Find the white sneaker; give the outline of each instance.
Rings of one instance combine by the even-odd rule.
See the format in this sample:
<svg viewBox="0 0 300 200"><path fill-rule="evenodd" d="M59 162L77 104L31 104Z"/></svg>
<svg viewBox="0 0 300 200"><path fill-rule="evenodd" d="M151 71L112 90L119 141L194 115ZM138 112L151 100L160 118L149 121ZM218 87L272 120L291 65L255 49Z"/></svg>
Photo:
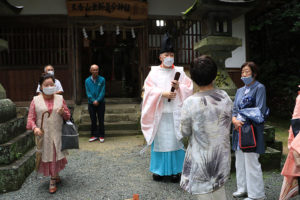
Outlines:
<svg viewBox="0 0 300 200"><path fill-rule="evenodd" d="M95 137L91 137L89 140L89 142L92 142L97 140L99 138Z"/></svg>
<svg viewBox="0 0 300 200"><path fill-rule="evenodd" d="M264 197L256 199L250 198L248 197L242 200L265 200L267 198L265 197Z"/></svg>
<svg viewBox="0 0 300 200"><path fill-rule="evenodd" d="M247 196L247 192L243 192L237 191L232 194L234 198L235 197L236 198L243 197Z"/></svg>
<svg viewBox="0 0 300 200"><path fill-rule="evenodd" d="M102 137L99 138L100 143L103 143L104 142L104 138Z"/></svg>

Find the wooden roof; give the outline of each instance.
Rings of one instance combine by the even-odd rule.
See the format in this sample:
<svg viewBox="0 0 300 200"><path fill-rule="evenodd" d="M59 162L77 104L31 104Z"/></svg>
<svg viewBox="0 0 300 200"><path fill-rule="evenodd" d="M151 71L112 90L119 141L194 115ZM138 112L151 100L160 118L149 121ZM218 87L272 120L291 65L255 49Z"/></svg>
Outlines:
<svg viewBox="0 0 300 200"><path fill-rule="evenodd" d="M0 0L0 15L16 15L20 13L23 8L23 6L15 6L11 4L6 0Z"/></svg>
<svg viewBox="0 0 300 200"><path fill-rule="evenodd" d="M232 13L236 13L238 15L243 12L238 13L239 8L242 12L241 8L244 9L244 12L250 13L250 16L258 16L282 5L287 2L284 0L209 0L211 1L205 0L195 0L195 1L191 7L186 10L186 11L182 13L184 18L194 16L203 17L197 13L199 13L203 12L203 9L227 10L231 10L233 6L238 8ZM198 6L201 4L207 4L204 6ZM248 6L250 9L246 10Z"/></svg>

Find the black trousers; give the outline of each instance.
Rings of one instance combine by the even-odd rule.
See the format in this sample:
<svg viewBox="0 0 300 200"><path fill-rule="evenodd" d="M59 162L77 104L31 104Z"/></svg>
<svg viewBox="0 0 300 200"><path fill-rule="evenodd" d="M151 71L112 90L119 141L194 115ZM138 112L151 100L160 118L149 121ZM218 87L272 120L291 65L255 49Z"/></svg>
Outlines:
<svg viewBox="0 0 300 200"><path fill-rule="evenodd" d="M105 136L104 123L105 106L105 102L99 102L99 105L97 106L92 105L94 104L88 104L88 110L90 115L91 123L91 136L98 137L103 137ZM98 117L99 126L97 129L97 118Z"/></svg>

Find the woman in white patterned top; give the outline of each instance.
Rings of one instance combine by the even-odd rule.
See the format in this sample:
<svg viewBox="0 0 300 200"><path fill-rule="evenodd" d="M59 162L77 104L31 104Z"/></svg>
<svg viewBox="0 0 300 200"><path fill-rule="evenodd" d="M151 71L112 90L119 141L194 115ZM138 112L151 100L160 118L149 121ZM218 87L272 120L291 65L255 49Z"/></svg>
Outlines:
<svg viewBox="0 0 300 200"><path fill-rule="evenodd" d="M181 133L183 137L189 137L189 144L186 152L181 180L180 184L183 189L190 193L197 195L198 199L204 200L209 199L223 200L226 199L224 185L230 175L230 165L231 161L230 148L230 132L232 105L232 101L225 91L213 88L213 82L217 74L217 67L213 60L207 56L201 56L193 61L190 71L192 80L199 86L199 91L185 100L182 108L181 117Z"/></svg>

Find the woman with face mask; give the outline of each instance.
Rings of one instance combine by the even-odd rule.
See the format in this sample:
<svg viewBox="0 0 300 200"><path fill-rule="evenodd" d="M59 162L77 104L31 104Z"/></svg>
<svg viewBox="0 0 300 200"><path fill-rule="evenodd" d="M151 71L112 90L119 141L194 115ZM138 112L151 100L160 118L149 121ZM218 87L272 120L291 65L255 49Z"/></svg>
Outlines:
<svg viewBox="0 0 300 200"><path fill-rule="evenodd" d="M59 175L59 172L64 168L67 163L66 157L67 153L66 151L61 151L61 137L63 120L70 120L70 112L62 96L55 94L56 90L54 82L56 82L54 78L51 74L47 73L42 75L39 81L41 88L41 93L37 96L34 97L30 105L27 122L27 129L32 130L36 136L43 136L42 153L42 157L41 162L39 166L38 172L43 174L45 176L51 176L49 190L51 194L57 191L56 184L61 182ZM43 113L48 112L50 113L48 118L48 113L44 116L43 123L43 127L41 127Z"/></svg>
<svg viewBox="0 0 300 200"><path fill-rule="evenodd" d="M235 162L237 183L237 191L233 193L233 197L248 197L244 200L250 200L265 199L264 185L261 167L259 160L259 155L265 152L264 138L263 134L264 128L264 118L258 123L249 120L241 114L245 107L248 109L255 109L263 116L267 113L268 109L266 105L266 93L264 85L257 81L258 70L256 64L253 62L246 62L241 67L241 79L245 85L237 90L234 103L232 118L232 122L234 126L232 141L232 148L235 152L236 164ZM240 133L244 126L250 126L246 123L251 123L254 131L254 135L251 139L256 142L256 146L254 145L250 148L241 145L242 138ZM244 106L248 104L249 106Z"/></svg>

